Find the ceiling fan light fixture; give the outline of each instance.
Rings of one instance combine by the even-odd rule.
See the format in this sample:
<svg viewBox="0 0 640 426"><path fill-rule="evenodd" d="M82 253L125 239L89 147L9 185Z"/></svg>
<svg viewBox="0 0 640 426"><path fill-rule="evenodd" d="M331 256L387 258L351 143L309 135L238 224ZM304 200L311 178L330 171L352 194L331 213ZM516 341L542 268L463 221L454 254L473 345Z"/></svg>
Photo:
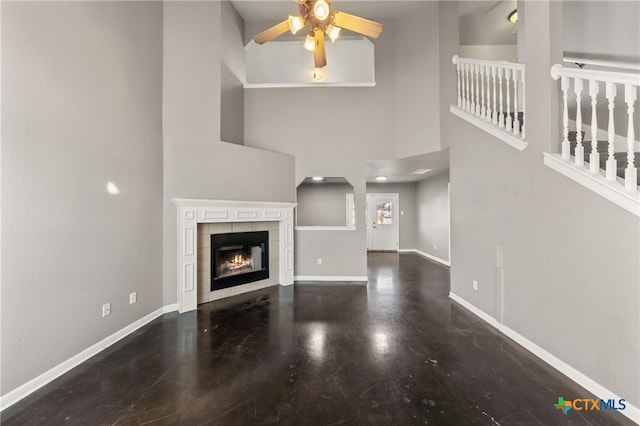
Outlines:
<svg viewBox="0 0 640 426"><path fill-rule="evenodd" d="M517 9L516 9L509 14L508 19L511 23L516 23L518 22L518 18Z"/></svg>
<svg viewBox="0 0 640 426"><path fill-rule="evenodd" d="M329 24L326 28L325 32L332 42L336 42L334 41L338 38L341 29L331 24Z"/></svg>
<svg viewBox="0 0 640 426"><path fill-rule="evenodd" d="M292 34L296 34L299 30L303 28L305 24L304 18L299 16L292 16L290 15L288 19L289 29Z"/></svg>
<svg viewBox="0 0 640 426"><path fill-rule="evenodd" d="M312 52L314 51L316 47L315 38L313 31L311 31L306 37L305 41L303 44L303 48L307 50Z"/></svg>
<svg viewBox="0 0 640 426"><path fill-rule="evenodd" d="M313 11L314 15L318 20L322 21L326 20L329 16L330 12L330 8L328 4L325 0L317 0L313 7Z"/></svg>

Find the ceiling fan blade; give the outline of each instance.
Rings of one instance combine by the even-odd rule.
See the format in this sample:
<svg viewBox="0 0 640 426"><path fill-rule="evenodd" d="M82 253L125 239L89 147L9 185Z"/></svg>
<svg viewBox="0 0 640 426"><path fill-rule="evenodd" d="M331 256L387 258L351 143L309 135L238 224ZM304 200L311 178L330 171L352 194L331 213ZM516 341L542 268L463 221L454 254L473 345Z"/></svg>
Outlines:
<svg viewBox="0 0 640 426"><path fill-rule="evenodd" d="M314 51L314 60L315 68L321 68L327 65L326 59L326 55L324 38L324 34L322 30L318 28L314 29L315 37L315 41L316 47Z"/></svg>
<svg viewBox="0 0 640 426"><path fill-rule="evenodd" d="M257 44L262 44L275 38L283 34L287 31L289 31L289 25L288 20L286 20L274 26L255 36L253 39Z"/></svg>
<svg viewBox="0 0 640 426"><path fill-rule="evenodd" d="M376 38L382 33L383 28L383 24L363 18L343 12L335 11L332 18L332 23L336 26L358 33L362 34L369 37Z"/></svg>

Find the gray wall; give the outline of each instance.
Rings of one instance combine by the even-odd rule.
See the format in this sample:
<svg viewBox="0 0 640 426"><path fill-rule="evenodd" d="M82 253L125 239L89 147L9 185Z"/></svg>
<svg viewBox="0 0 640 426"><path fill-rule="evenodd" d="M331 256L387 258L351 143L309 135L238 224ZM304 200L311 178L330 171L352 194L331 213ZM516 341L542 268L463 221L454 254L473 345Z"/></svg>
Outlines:
<svg viewBox="0 0 640 426"><path fill-rule="evenodd" d="M545 166L541 154L557 147L559 128L558 86L549 80L549 67L562 57L562 4L555 2L528 2L527 6L526 57L537 59L527 64L527 86L537 88L527 94L527 130L528 148L521 153L449 113L443 124L443 133L450 139L452 231L451 290L487 313L499 318L496 254L498 244L504 246L504 324L636 406L640 403L638 354L640 344L638 335L640 276L637 261L640 257L638 218ZM471 289L474 278L479 284L478 292ZM443 43L457 43L452 38Z"/></svg>
<svg viewBox="0 0 640 426"><path fill-rule="evenodd" d="M161 112L162 80L162 3L152 2L3 2L2 7L2 310L2 395L162 306L162 153ZM101 318L101 305L111 301L112 316ZM107 181L112 181L121 189L118 195L107 194ZM137 291L137 304L129 305L129 292Z"/></svg>
<svg viewBox="0 0 640 426"><path fill-rule="evenodd" d="M445 172L421 181L416 184L417 226L417 237L416 248L421 251L446 261L449 261L449 196L448 192L449 180L449 173Z"/></svg>
<svg viewBox="0 0 640 426"><path fill-rule="evenodd" d="M439 2L426 2L419 9L410 14L395 21L396 101L395 121L396 153L397 159L441 150L440 135L440 112L438 95L440 83L439 62L433 59L438 57L439 33L438 14Z"/></svg>
<svg viewBox="0 0 640 426"><path fill-rule="evenodd" d="M640 60L640 27L638 23L640 19L640 3L636 1L621 1L608 0L604 1L563 1L564 49L567 55L601 59L637 62Z"/></svg>
<svg viewBox="0 0 640 426"><path fill-rule="evenodd" d="M222 39L221 83L220 140L231 143L244 144L244 104L243 83L246 78L246 69L243 38L244 22L233 6L228 0L221 1L221 20L222 32L225 36Z"/></svg>
<svg viewBox="0 0 640 426"><path fill-rule="evenodd" d="M345 183L302 183L297 188L297 195L296 224L299 226L346 226L346 194L354 191L353 186Z"/></svg>
<svg viewBox="0 0 640 426"><path fill-rule="evenodd" d="M164 6L163 108L164 230L164 304L177 302L176 237L176 208L171 198L190 198L294 202L295 196L294 157L228 143L220 142L221 92L220 82L222 46L221 40L227 36L223 31L227 27L220 24L222 6L220 2L166 2Z"/></svg>
<svg viewBox="0 0 640 426"><path fill-rule="evenodd" d="M399 222L399 249L416 249L417 219L416 188L416 183L411 182L409 183L367 183L366 187L367 193L378 193L382 194L391 193L399 193L399 209L400 213Z"/></svg>

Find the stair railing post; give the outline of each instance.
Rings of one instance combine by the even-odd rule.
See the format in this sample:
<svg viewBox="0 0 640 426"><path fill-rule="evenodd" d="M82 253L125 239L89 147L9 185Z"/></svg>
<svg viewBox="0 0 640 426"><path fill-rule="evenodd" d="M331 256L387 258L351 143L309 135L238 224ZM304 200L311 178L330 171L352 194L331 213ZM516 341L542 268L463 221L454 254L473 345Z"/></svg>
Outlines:
<svg viewBox="0 0 640 426"><path fill-rule="evenodd" d="M471 111L472 92L472 88L469 84L473 82L471 71L471 64L467 63L466 65L467 71L467 109L466 107L467 113Z"/></svg>
<svg viewBox="0 0 640 426"><path fill-rule="evenodd" d="M611 82L606 82L605 86L606 92L606 97L608 101L608 109L609 113L608 118L608 158L606 164L606 179L610 181L616 181L617 177L617 161L614 155L615 150L614 143L615 132L614 111L616 92L616 84Z"/></svg>
<svg viewBox="0 0 640 426"><path fill-rule="evenodd" d="M484 65L478 65L479 72L480 86L480 91L481 95L480 102L479 113L481 118L484 119L485 115L485 103L484 82L484 69L485 69Z"/></svg>
<svg viewBox="0 0 640 426"><path fill-rule="evenodd" d="M591 104L592 108L591 117L591 143L592 145L589 159L590 167L590 172L595 173L599 172L600 156L598 152L598 145L597 134L598 126L596 110L597 102L597 96L599 92L599 84L597 80L590 79L589 82L589 94L591 98Z"/></svg>
<svg viewBox="0 0 640 426"><path fill-rule="evenodd" d="M508 132L511 130L512 122L510 106L510 89L511 69L505 67L504 72L505 72L506 90L506 107L505 126Z"/></svg>
<svg viewBox="0 0 640 426"><path fill-rule="evenodd" d="M519 72L515 69L512 70L513 75L513 79L514 101L514 109L513 132L514 135L518 135L520 130L519 128L518 107L518 78Z"/></svg>
<svg viewBox="0 0 640 426"><path fill-rule="evenodd" d="M478 102L480 97L480 93L477 93L481 90L478 87L478 64L473 64L473 76L471 77L474 81L473 86L473 109L470 111L477 116L480 106Z"/></svg>
<svg viewBox="0 0 640 426"><path fill-rule="evenodd" d="M491 122L491 107L490 84L491 68L490 64L485 67L486 81L486 104L484 120Z"/></svg>
<svg viewBox="0 0 640 426"><path fill-rule="evenodd" d="M576 137L575 160L575 164L579 166L584 166L584 148L582 142L582 124L581 101L583 86L583 79L579 78L574 78L574 91L576 95Z"/></svg>
<svg viewBox="0 0 640 426"><path fill-rule="evenodd" d="M522 86L522 111L523 115L522 128L521 137L526 140L526 134L525 130L526 126L526 87L525 70L524 68L521 72Z"/></svg>
<svg viewBox="0 0 640 426"><path fill-rule="evenodd" d="M460 63L457 61L455 61L456 65L457 77L457 104L458 108L461 108L462 103L461 92L461 80L460 67Z"/></svg>
<svg viewBox="0 0 640 426"><path fill-rule="evenodd" d="M503 68L499 66L498 69L498 74L499 96L499 105L498 122L499 128L503 128L504 126L504 122L503 97L503 85L502 81L503 73L504 69Z"/></svg>
<svg viewBox="0 0 640 426"><path fill-rule="evenodd" d="M633 119L634 111L634 104L637 98L637 87L630 84L625 84L625 101L627 104L628 124L627 135L627 166L625 170L625 188L628 190L637 190L637 170L634 163L635 158L634 145L635 140Z"/></svg>
<svg viewBox="0 0 640 426"><path fill-rule="evenodd" d="M496 94L496 83L497 69L496 65L491 67L491 72L493 83L493 98L492 119L492 124L494 125L498 125L497 109Z"/></svg>
<svg viewBox="0 0 640 426"><path fill-rule="evenodd" d="M570 144L568 134L569 136L568 119L568 101L569 79L563 75L561 78L561 89L563 93L563 131L562 154L562 159L570 159Z"/></svg>

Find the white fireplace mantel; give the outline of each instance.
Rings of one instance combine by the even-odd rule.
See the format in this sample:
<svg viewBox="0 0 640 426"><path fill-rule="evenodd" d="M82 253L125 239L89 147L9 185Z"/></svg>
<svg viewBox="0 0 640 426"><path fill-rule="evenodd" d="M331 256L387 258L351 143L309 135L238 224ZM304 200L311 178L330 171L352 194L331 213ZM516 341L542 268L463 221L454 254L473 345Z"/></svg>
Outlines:
<svg viewBox="0 0 640 426"><path fill-rule="evenodd" d="M202 223L257 222L279 222L279 285L293 285L294 277L293 255L294 243L293 210L297 203L236 201L222 200L189 199L173 198L173 202L177 207L177 235L178 239L177 250L177 288L178 308L180 313L195 310L197 305L197 224Z"/></svg>

